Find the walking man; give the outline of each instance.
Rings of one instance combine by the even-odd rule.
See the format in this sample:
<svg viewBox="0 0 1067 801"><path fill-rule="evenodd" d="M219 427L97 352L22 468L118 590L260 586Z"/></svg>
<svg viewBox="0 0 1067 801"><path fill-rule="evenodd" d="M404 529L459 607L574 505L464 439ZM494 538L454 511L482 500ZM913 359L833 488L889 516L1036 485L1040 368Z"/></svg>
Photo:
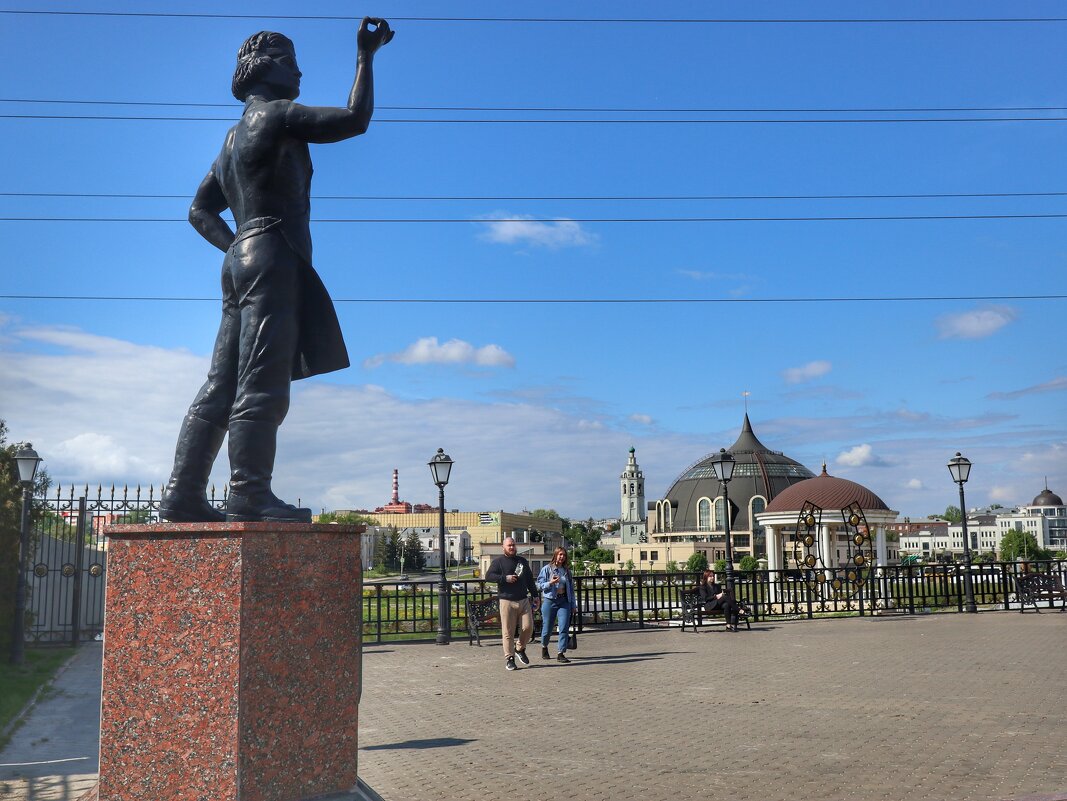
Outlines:
<svg viewBox="0 0 1067 801"><path fill-rule="evenodd" d="M223 314L207 379L184 418L177 442L174 468L162 499L160 517L175 522L220 522L224 517L207 502L205 492L211 466L228 431L230 485L225 518L231 521L311 522L310 510L289 505L274 495L271 487L278 428L289 409L290 381L345 368L349 360L332 302L313 267L310 228L310 191L312 170L308 143L331 143L365 133L373 112L373 57L394 35L385 19L364 18L357 33L357 69L346 107L305 106L294 102L300 92L300 75L293 43L282 34L264 31L252 36L241 46L232 83L233 95L245 104L241 119L229 130L217 159L197 190L188 217L199 234L225 254L222 271ZM230 208L238 228L235 233L220 214Z"/></svg>
<svg viewBox="0 0 1067 801"><path fill-rule="evenodd" d="M493 560L486 574L486 579L498 583L499 610L507 671L516 670L516 657L524 666L531 664L525 648L532 638L533 626L533 613L532 600L539 596L532 571L526 559L518 555L515 540L510 536L503 540L503 554ZM519 643L516 647L514 634L516 623L520 623Z"/></svg>

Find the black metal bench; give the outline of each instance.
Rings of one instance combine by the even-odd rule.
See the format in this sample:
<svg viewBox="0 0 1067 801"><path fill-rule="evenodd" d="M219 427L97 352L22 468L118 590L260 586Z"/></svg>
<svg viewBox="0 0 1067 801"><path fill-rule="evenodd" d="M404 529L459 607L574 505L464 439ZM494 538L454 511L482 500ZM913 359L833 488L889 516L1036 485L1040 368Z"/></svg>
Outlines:
<svg viewBox="0 0 1067 801"><path fill-rule="evenodd" d="M466 604L466 620L468 635L468 646L476 644L480 647L480 630L487 628L499 628L500 624L499 607L499 601L496 596L479 599L467 599ZM541 625L539 605L534 605L534 640L540 637ZM517 640L519 633L519 626L517 623L515 635Z"/></svg>
<svg viewBox="0 0 1067 801"><path fill-rule="evenodd" d="M1051 602L1057 600L1064 601L1059 611L1067 611L1067 591L1064 587L1060 576L1042 573L1019 573L1014 578L1016 593L1016 598L1020 605L1019 609L1020 613L1024 612L1026 605L1032 605L1039 614L1038 602Z"/></svg>
<svg viewBox="0 0 1067 801"><path fill-rule="evenodd" d="M701 601L696 591L679 588L678 594L681 611L681 628L684 632L688 626L692 626L695 633L706 618L724 617L724 612L720 609L715 609L709 612L705 608L705 603ZM743 622L747 630L751 630L751 615L747 613L747 610L742 603L741 609L744 613L739 613L739 624Z"/></svg>

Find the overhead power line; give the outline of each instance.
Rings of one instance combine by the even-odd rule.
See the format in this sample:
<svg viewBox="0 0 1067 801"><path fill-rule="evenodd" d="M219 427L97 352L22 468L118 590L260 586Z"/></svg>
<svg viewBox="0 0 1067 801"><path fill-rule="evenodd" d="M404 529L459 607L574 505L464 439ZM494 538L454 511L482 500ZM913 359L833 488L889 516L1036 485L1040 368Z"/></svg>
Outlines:
<svg viewBox="0 0 1067 801"><path fill-rule="evenodd" d="M882 124L905 123L980 123L1003 122L1054 122L1067 121L1065 116L1050 117L950 117L928 118L802 118L776 119L742 118L720 119L592 119L570 118L558 119L519 119L409 118L375 118L375 123L429 124L565 124L610 125L636 125L753 124ZM4 113L0 118L28 120L196 122L236 122L237 117L112 115L10 114Z"/></svg>
<svg viewBox="0 0 1067 801"><path fill-rule="evenodd" d="M923 107L820 107L816 108L794 107L773 108L769 107L584 107L484 105L480 106L418 105L388 105L376 104L376 110L415 111L486 111L519 112L598 113L889 113L979 112L1066 111L1067 106L1007 106ZM242 103L224 103L151 101L18 98L0 98L0 103L137 106L164 107L215 108L243 108Z"/></svg>
<svg viewBox="0 0 1067 801"><path fill-rule="evenodd" d="M1067 300L1067 294L1026 294L1022 295L962 295L860 296L747 298L475 298L357 298L343 297L333 298L335 303L380 304L640 304L646 305L666 304L801 304L824 303L899 303L922 302L1013 302L1055 300ZM218 297L86 295L0 294L0 299L15 300L154 302L218 302Z"/></svg>
<svg viewBox="0 0 1067 801"><path fill-rule="evenodd" d="M623 18L559 17L457 17L435 16L390 16L391 22L441 22L595 24L821 24L975 24L1058 23L1067 22L1067 18L1053 17L972 17L950 18ZM358 21L362 17L343 15L221 14L217 13L80 11L79 11L10 9L0 10L0 14L17 15L208 19L305 20L312 21Z"/></svg>
<svg viewBox="0 0 1067 801"><path fill-rule="evenodd" d="M457 202L480 201L714 201L785 200L835 200L890 199L1007 198L1020 197L1067 197L1067 192L984 192L978 193L849 194L773 195L574 195L537 196L533 195L311 195L313 200L376 201L442 201ZM193 194L108 193L41 192L0 192L0 197L75 198L94 199L176 199L189 200Z"/></svg>
<svg viewBox="0 0 1067 801"><path fill-rule="evenodd" d="M334 223L357 224L469 224L534 223L554 224L561 223L703 223L726 222L818 222L841 221L910 221L955 220L1066 219L1067 214L979 214L975 215L913 215L827 216L737 217L669 217L615 218L572 218L568 217L479 219L463 218L313 218L311 222L326 224ZM45 216L0 216L0 222L79 222L102 223L186 223L188 218Z"/></svg>

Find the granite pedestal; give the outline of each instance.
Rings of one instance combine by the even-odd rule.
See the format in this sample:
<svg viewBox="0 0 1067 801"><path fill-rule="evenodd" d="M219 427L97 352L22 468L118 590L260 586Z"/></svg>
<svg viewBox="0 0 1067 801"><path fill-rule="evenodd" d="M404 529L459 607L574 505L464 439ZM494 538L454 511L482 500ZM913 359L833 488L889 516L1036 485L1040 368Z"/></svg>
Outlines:
<svg viewBox="0 0 1067 801"><path fill-rule="evenodd" d="M357 785L357 715L361 689L361 574L359 526L262 523L124 525L110 527L103 658L99 801L290 801L346 792Z"/></svg>

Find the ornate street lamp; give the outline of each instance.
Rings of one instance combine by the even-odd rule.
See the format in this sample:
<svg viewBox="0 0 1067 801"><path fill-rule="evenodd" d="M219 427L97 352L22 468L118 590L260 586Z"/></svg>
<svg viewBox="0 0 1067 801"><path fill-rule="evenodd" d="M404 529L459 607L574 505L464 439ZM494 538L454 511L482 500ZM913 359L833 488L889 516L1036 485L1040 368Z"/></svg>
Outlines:
<svg viewBox="0 0 1067 801"><path fill-rule="evenodd" d="M716 456L712 458L711 463L716 477L721 484L723 491L726 546L726 587L732 594L734 586L730 504L728 496L728 484L732 478L735 462L733 456L723 448Z"/></svg>
<svg viewBox="0 0 1067 801"><path fill-rule="evenodd" d="M964 602L964 611L971 613L977 612L973 589L971 566L971 554L967 521L967 516L963 485L968 481L971 466L971 462L957 452L947 465L953 480L959 487L959 492L964 552L965 571L964 584L965 597Z"/></svg>
<svg viewBox="0 0 1067 801"><path fill-rule="evenodd" d="M438 596L438 630L436 641L437 645L446 645L450 644L451 630L450 602L446 571L447 564L446 558L445 500L444 489L448 482L453 461L440 447L428 464L431 470L433 481L439 489L439 538L440 580Z"/></svg>
<svg viewBox="0 0 1067 801"><path fill-rule="evenodd" d="M29 555L30 514L34 478L41 459L29 443L26 443L14 454L23 491L21 517L20 540L12 638L10 653L10 663L20 666L24 660L24 633L26 598L26 561Z"/></svg>

